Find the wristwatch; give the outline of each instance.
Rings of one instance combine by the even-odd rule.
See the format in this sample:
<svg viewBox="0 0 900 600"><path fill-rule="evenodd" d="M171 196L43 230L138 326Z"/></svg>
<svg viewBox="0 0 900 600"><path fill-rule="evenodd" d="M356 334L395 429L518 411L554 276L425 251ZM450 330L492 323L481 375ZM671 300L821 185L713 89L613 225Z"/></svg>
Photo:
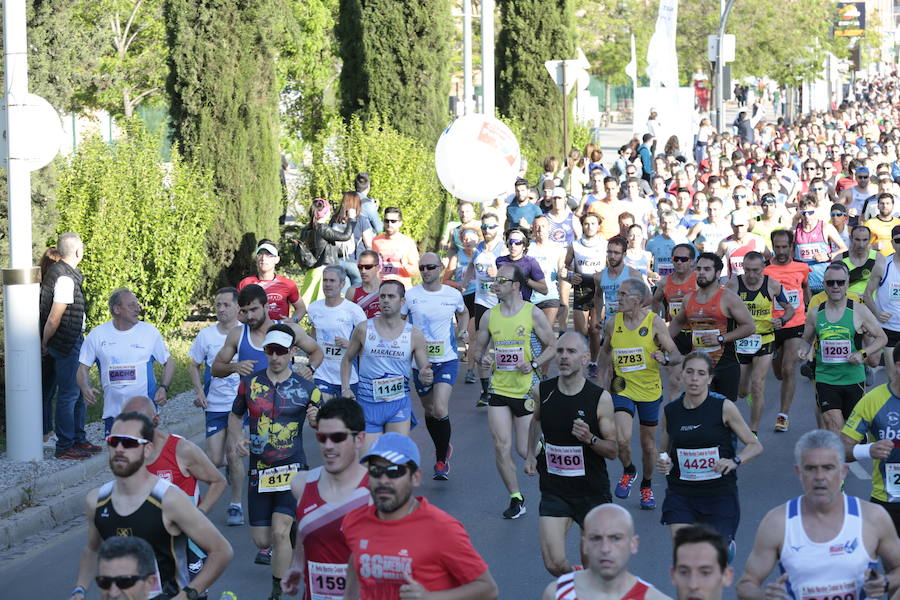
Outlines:
<svg viewBox="0 0 900 600"><path fill-rule="evenodd" d="M539 365L536 360L532 360L530 363L530 365L533 371L537 371L539 369Z"/></svg>
<svg viewBox="0 0 900 600"><path fill-rule="evenodd" d="M590 440L589 446L593 447L594 446L598 443L599 443L600 439L597 435L593 435Z"/></svg>
<svg viewBox="0 0 900 600"><path fill-rule="evenodd" d="M185 594L188 600L197 600L200 596L198 591L190 587L185 587L181 589Z"/></svg>
<svg viewBox="0 0 900 600"><path fill-rule="evenodd" d="M740 466L742 464L742 460L740 456L736 455L735 455L732 460L738 466Z"/></svg>
<svg viewBox="0 0 900 600"><path fill-rule="evenodd" d="M722 336L720 333L717 337L717 341L719 344L723 344L725 342L723 334Z"/></svg>

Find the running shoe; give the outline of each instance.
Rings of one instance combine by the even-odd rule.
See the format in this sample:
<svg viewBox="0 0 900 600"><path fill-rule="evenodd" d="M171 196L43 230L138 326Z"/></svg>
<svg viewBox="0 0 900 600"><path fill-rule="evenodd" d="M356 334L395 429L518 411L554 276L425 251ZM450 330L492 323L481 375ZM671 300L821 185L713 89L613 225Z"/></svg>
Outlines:
<svg viewBox="0 0 900 600"><path fill-rule="evenodd" d="M599 377L599 367L597 363L593 362L588 364L588 378L595 378Z"/></svg>
<svg viewBox="0 0 900 600"><path fill-rule="evenodd" d="M636 476L636 473L624 472L615 489L615 496L623 499L628 498Z"/></svg>
<svg viewBox="0 0 900 600"><path fill-rule="evenodd" d="M814 363L809 362L805 362L805 363L801 365L800 370L801 375L802 375L808 379L812 380L814 378L815 372L813 367Z"/></svg>
<svg viewBox="0 0 900 600"><path fill-rule="evenodd" d="M489 395L487 392L483 392L476 403L476 407L481 407L488 406L489 400Z"/></svg>
<svg viewBox="0 0 900 600"><path fill-rule="evenodd" d="M227 508L227 513L228 515L226 523L229 526L242 526L244 523L244 519L242 507L232 504Z"/></svg>
<svg viewBox="0 0 900 600"><path fill-rule="evenodd" d="M46 438L43 443L44 448L56 448L57 438L54 432L51 432L45 436Z"/></svg>
<svg viewBox="0 0 900 600"><path fill-rule="evenodd" d="M63 460L84 460L90 458L92 455L86 451L80 449L73 446L62 449L57 448L54 453L55 458Z"/></svg>
<svg viewBox="0 0 900 600"><path fill-rule="evenodd" d="M100 447L91 443L87 441L82 442L75 443L75 447L86 452L90 454L98 454L102 451Z"/></svg>
<svg viewBox="0 0 900 600"><path fill-rule="evenodd" d="M271 565L272 549L273 548L270 547L259 550L255 557L254 562L255 564L266 565Z"/></svg>
<svg viewBox="0 0 900 600"><path fill-rule="evenodd" d="M434 467L434 472L433 479L438 480L445 481L449 479L450 465L450 460L453 450L452 444L450 444L444 461L437 461Z"/></svg>
<svg viewBox="0 0 900 600"><path fill-rule="evenodd" d="M476 373L472 370L468 370L466 374L465 381L466 384L472 384L476 383L477 379Z"/></svg>
<svg viewBox="0 0 900 600"><path fill-rule="evenodd" d="M502 513L503 519L515 519L526 513L524 498L520 499L516 497L511 497L509 507Z"/></svg>
<svg viewBox="0 0 900 600"><path fill-rule="evenodd" d="M640 489L640 508L644 510L652 510L656 508L656 501L653 493L651 487L641 488Z"/></svg>
<svg viewBox="0 0 900 600"><path fill-rule="evenodd" d="M774 428L774 432L787 432L789 427L789 420L788 416L783 414L779 414L776 419L776 422Z"/></svg>

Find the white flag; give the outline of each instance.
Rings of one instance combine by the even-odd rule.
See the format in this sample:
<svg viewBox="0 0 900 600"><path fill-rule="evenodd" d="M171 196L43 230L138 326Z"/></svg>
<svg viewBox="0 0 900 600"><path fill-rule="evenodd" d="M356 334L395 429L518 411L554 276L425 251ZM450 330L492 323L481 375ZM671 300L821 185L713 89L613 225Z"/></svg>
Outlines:
<svg viewBox="0 0 900 600"><path fill-rule="evenodd" d="M658 16L655 30L648 45L647 56L648 63L647 72L650 78L650 87L656 87L662 85L673 89L678 87L678 66L676 46L676 35L678 0L660 0Z"/></svg>
<svg viewBox="0 0 900 600"><path fill-rule="evenodd" d="M625 72L632 80L635 87L637 86L637 63L635 47L635 38L632 32L630 41L631 53L631 59L625 68Z"/></svg>

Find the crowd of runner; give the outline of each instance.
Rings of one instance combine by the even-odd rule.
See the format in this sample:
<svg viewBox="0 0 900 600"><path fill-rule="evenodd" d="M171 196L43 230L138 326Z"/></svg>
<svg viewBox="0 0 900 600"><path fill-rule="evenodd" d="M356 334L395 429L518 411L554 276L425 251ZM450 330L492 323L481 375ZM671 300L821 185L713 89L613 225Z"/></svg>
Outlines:
<svg viewBox="0 0 900 600"><path fill-rule="evenodd" d="M679 598L720 598L734 579L738 598L846 599L900 597L900 421L900 212L894 208L900 174L900 79L858 81L854 100L790 124L763 119L758 105L738 116L733 131L715 132L704 119L689 157L670 142L661 153L651 132L622 147L612 163L593 145L560 161L548 157L539 181L515 180L510 193L480 208L460 201L457 220L447 226L440 253L420 253L402 231L402 211L369 198L369 176L361 173L328 227L355 232L341 241L340 259L316 267L314 293L305 298L290 279L276 274L279 245L265 239L256 247L257 274L214 294L217 323L200 332L190 352L197 405L206 411L206 449L157 430L156 406L164 404L175 366L156 328L139 320L140 301L125 287L108 298L112 320L81 337L84 303L78 266L84 251L77 234L63 234L41 289L42 342L56 376L56 457L76 460L102 451L83 437L83 402L98 402L88 371L99 365L110 466L115 479L87 496L88 538L71 598L79 600L94 580L108 597L199 598L225 570L233 551L205 513L228 491L227 525L249 524L258 562L271 565L270 599L300 592L306 598L495 598L499 587L459 521L413 492L425 476L450 481L452 459L450 394L458 378L473 387L472 402L486 412L504 498L483 497L503 519L516 519L537 505L542 560L551 576L544 599L666 599L657 587L627 572L629 557L639 552L632 515L615 501L629 497L637 481L640 509L656 511L673 536L672 582ZM737 479L741 466L764 454L757 431L788 432L798 371L815 382L818 429L803 434L794 454L803 493L766 515L739 580L730 565L741 512ZM871 501L843 494L848 460L873 459ZM414 398L420 399L435 457L407 436L416 422ZM539 482L540 499L527 504L519 484L516 453ZM780 383L776 421L762 423L769 369ZM580 556L566 557L565 536L574 522L582 529ZM320 455L304 454L303 433L316 436ZM638 420L641 478L630 446ZM166 364L159 387L153 378L153 361ZM659 507L653 481L665 479ZM317 199L317 219L333 210ZM888 383L870 386L881 367ZM766 583L777 562L783 574Z"/></svg>

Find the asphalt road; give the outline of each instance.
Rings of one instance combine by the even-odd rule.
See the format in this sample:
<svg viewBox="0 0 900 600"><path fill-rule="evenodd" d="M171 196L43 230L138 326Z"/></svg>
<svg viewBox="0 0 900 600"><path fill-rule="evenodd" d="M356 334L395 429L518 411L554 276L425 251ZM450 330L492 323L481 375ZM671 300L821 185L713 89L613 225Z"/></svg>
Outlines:
<svg viewBox="0 0 900 600"><path fill-rule="evenodd" d="M509 500L495 469L485 409L474 408L480 386L463 384L461 376L451 399L454 452L450 480L442 483L427 478L417 492L463 522L476 548L486 560L504 598L538 598L550 578L541 562L537 526L539 497L537 480L521 474L520 478L528 513L515 521L500 518ZM809 382L801 376L791 416L791 430L777 435L770 430L777 411L778 383L770 373L767 388L768 400L759 437L765 449L762 456L739 470L739 483L742 517L737 539L736 569L739 574L749 553L757 524L769 509L801 492L793 468L793 444L803 432L815 427L813 390ZM86 539L83 519L58 530L49 532L29 548L16 548L0 556L0 579L3 599L67 598L76 576L80 551ZM233 591L239 599L266 599L270 585L270 569L252 563L255 552L246 527L225 527L225 504L224 500L210 513L235 548L235 559L211 591L210 599L218 599L223 590ZM639 496L635 487L630 498L619 502L634 515L641 548L631 563L631 571L673 595L669 574L671 544L668 529L659 523L659 510L641 511L638 505ZM846 492L868 498L870 481L860 478L861 468L856 466L846 481ZM411 435L419 444L426 468L433 460L433 448L424 426L417 427ZM568 533L568 555L573 562L578 562L578 527ZM314 465L319 454L308 428L305 437L307 454ZM613 485L621 474L621 464L612 461L610 471ZM660 507L664 494L664 482L658 479L654 487ZM878 384L885 382L883 371L875 378ZM98 598L96 587L92 588L87 597ZM635 433L635 457L640 456ZM742 412L748 417L748 406L741 406ZM420 405L415 412L422 417Z"/></svg>

